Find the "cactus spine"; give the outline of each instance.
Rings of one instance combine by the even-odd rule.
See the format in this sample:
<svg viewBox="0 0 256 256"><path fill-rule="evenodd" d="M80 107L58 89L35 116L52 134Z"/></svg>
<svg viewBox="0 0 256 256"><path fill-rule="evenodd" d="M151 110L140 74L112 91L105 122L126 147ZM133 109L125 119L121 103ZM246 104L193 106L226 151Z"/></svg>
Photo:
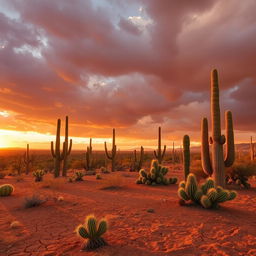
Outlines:
<svg viewBox="0 0 256 256"><path fill-rule="evenodd" d="M54 177L59 177L60 175L61 163L64 158L64 154L65 150L61 153L60 148L60 137L61 121L59 118L57 121L57 130L56 134L55 149L54 148L54 143L52 140L51 145L51 152L52 156L54 159L54 163L55 167L54 172ZM63 148L65 148L65 141L63 144Z"/></svg>
<svg viewBox="0 0 256 256"><path fill-rule="evenodd" d="M29 144L27 144L27 149L24 155L24 162L26 170L25 171L26 174L29 174L30 168L30 164L32 163L32 159L30 158L29 151Z"/></svg>
<svg viewBox="0 0 256 256"><path fill-rule="evenodd" d="M113 129L112 145L112 150L110 151L112 151L111 155L108 153L106 141L104 144L105 148L105 153L108 159L111 160L112 166L111 164L111 169L113 173L115 170L116 154L117 150L115 142L115 129Z"/></svg>
<svg viewBox="0 0 256 256"><path fill-rule="evenodd" d="M187 176L189 175L190 171L190 139L188 135L184 135L183 140L183 166L184 170L185 180L187 180Z"/></svg>
<svg viewBox="0 0 256 256"><path fill-rule="evenodd" d="M143 146L141 146L140 151L140 156L138 161L137 158L137 152L138 151L134 150L134 169L137 171L139 171L142 167L143 162L144 158L144 150Z"/></svg>
<svg viewBox="0 0 256 256"><path fill-rule="evenodd" d="M164 145L164 148L162 153L161 144L161 127L159 127L158 130L158 148L156 152L154 149L154 155L156 159L157 159L159 164L161 164L163 160L166 150L166 145Z"/></svg>
<svg viewBox="0 0 256 256"><path fill-rule="evenodd" d="M226 129L226 139L224 135L221 135L221 120L220 116L219 93L218 74L215 68L211 73L211 109L212 137L210 138L210 142L212 145L212 164L211 164L209 152L208 133L208 125L206 117L202 121L202 166L205 173L209 175L213 173L215 185L225 187L225 167L229 167L233 164L235 156L234 143L233 123L232 118L232 114L229 110L225 113ZM226 146L226 156L224 161L223 153L223 144L227 141Z"/></svg>
<svg viewBox="0 0 256 256"><path fill-rule="evenodd" d="M88 172L91 168L92 158L92 138L90 138L90 142L88 147L87 145L86 158L86 164L85 168Z"/></svg>
<svg viewBox="0 0 256 256"><path fill-rule="evenodd" d="M66 116L65 131L65 141L63 150L64 150L63 166L62 175L63 176L65 177L67 175L68 163L68 156L70 155L72 147L72 140L71 138L69 143L68 138L68 131L69 129L68 116Z"/></svg>
<svg viewBox="0 0 256 256"><path fill-rule="evenodd" d="M253 140L251 135L250 146L250 155L251 161L254 161L255 155L254 149L254 145Z"/></svg>

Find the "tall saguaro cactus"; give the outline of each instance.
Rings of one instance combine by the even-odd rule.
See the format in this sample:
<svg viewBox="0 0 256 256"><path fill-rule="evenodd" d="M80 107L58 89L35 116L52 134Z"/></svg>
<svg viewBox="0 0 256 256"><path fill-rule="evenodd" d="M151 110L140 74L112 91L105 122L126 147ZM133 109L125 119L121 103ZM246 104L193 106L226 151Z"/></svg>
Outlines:
<svg viewBox="0 0 256 256"><path fill-rule="evenodd" d="M202 146L201 150L202 156L202 166L205 173L211 176L213 172L213 174L216 186L220 186L225 187L225 167L229 167L233 164L235 157L234 135L233 128L233 124L232 115L231 111L226 111L225 115L225 119L226 137L223 135L221 135L221 119L220 114L219 95L219 91L218 74L215 68L211 73L211 113L212 133L212 137L210 137L210 144L212 144L212 163L210 157L208 135L208 123L207 118L203 118L202 123ZM224 160L223 145L226 141L226 155Z"/></svg>
<svg viewBox="0 0 256 256"><path fill-rule="evenodd" d="M254 145L253 140L251 135L250 146L250 155L251 161L254 161L255 155L254 149Z"/></svg>
<svg viewBox="0 0 256 256"><path fill-rule="evenodd" d="M143 146L141 146L140 153L139 161L137 158L137 152L138 151L134 150L134 169L138 171L142 168L142 166L144 158L144 150Z"/></svg>
<svg viewBox="0 0 256 256"><path fill-rule="evenodd" d="M188 135L184 135L183 140L183 165L185 180L187 180L187 176L189 175L190 171L190 139Z"/></svg>
<svg viewBox="0 0 256 256"><path fill-rule="evenodd" d="M88 147L87 145L87 150L85 155L86 157L85 169L87 170L87 171L91 169L92 157L92 138L90 138L90 142Z"/></svg>
<svg viewBox="0 0 256 256"><path fill-rule="evenodd" d="M157 150L158 151L154 150L154 155L156 159L157 159L159 164L161 164L165 154L166 150L166 145L164 145L164 148L162 153L161 144L161 127L159 127L158 130L158 148Z"/></svg>
<svg viewBox="0 0 256 256"><path fill-rule="evenodd" d="M112 153L110 154L108 153L106 141L104 144L105 148L105 153L108 159L111 160L112 164L111 170L113 171L111 172L115 171L115 170L116 154L117 150L115 142L115 129L113 129L112 145L112 149L111 151Z"/></svg>
<svg viewBox="0 0 256 256"><path fill-rule="evenodd" d="M30 158L29 149L29 144L27 144L27 149L24 155L25 172L27 174L29 174L30 168L31 162L32 164L32 159Z"/></svg>
<svg viewBox="0 0 256 256"><path fill-rule="evenodd" d="M61 121L59 118L57 121L57 130L56 134L55 149L54 148L54 143L52 140L51 145L51 153L54 159L54 163L55 167L54 172L54 177L58 177L60 176L61 164L61 163L64 158L65 150L65 141L63 144L63 150L61 154L60 145L60 137Z"/></svg>
<svg viewBox="0 0 256 256"><path fill-rule="evenodd" d="M62 176L66 177L65 176L67 175L68 163L68 156L70 155L72 147L72 140L71 138L69 143L68 138L68 131L69 129L68 116L66 116L65 131L65 142L63 150L66 152L64 152L63 165Z"/></svg>

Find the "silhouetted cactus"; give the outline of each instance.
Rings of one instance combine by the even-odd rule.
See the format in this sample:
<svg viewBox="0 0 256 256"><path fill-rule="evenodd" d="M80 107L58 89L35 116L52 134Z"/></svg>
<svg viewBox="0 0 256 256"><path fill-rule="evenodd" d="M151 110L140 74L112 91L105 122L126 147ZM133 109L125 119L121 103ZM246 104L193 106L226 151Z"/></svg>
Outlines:
<svg viewBox="0 0 256 256"><path fill-rule="evenodd" d="M142 145L140 151L140 156L138 160L137 157L137 152L138 151L134 150L134 158L133 167L134 171L139 171L142 167L143 162L144 158L144 149Z"/></svg>
<svg viewBox="0 0 256 256"><path fill-rule="evenodd" d="M112 145L111 155L108 153L106 141L104 144L105 148L105 153L108 159L110 159L112 164L111 167L112 172L116 171L115 170L116 156L116 154L117 150L115 142L115 129L113 129Z"/></svg>
<svg viewBox="0 0 256 256"><path fill-rule="evenodd" d="M219 207L219 203L222 203L226 201L233 200L237 195L235 191L224 190L222 187L218 186L215 189L215 184L213 179L212 178L208 178L205 183L200 186L198 184L195 175L191 173L191 174L188 175L186 183L185 181L180 182L178 192L178 196L179 196L181 200L187 201L191 201L204 207L205 208L217 208Z"/></svg>
<svg viewBox="0 0 256 256"><path fill-rule="evenodd" d="M24 152L24 156L25 172L27 174L29 174L30 168L30 166L32 162L32 158L30 158L29 149L29 144L27 144L27 149L25 153Z"/></svg>
<svg viewBox="0 0 256 256"><path fill-rule="evenodd" d="M54 163L55 167L54 172L54 177L59 177L60 175L61 163L64 158L64 156L65 150L61 151L63 152L61 154L60 147L60 137L61 121L59 118L57 121L57 129L56 136L55 147L55 151L54 148L54 144L52 140L51 145L51 152L52 156L54 159ZM65 141L63 144L63 150L65 147Z"/></svg>
<svg viewBox="0 0 256 256"><path fill-rule="evenodd" d="M0 186L0 196L9 196L13 193L14 189L14 187L10 184L4 184Z"/></svg>
<svg viewBox="0 0 256 256"><path fill-rule="evenodd" d="M90 215L86 217L85 222L84 224L79 225L76 229L77 235L81 237L82 238L87 240L83 248L85 250L94 250L100 247L107 245L107 244L103 237L102 236L107 230L107 221L103 219L98 222L97 221L94 215Z"/></svg>
<svg viewBox="0 0 256 256"><path fill-rule="evenodd" d="M250 146L250 157L251 161L254 161L255 156L254 145L253 140L251 135Z"/></svg>
<svg viewBox="0 0 256 256"><path fill-rule="evenodd" d="M186 181L188 174L189 176L190 170L190 139L188 135L184 135L183 140L183 166L185 179Z"/></svg>
<svg viewBox="0 0 256 256"><path fill-rule="evenodd" d="M229 167L233 164L235 157L234 140L233 123L232 118L232 114L229 110L225 113L226 125L226 139L224 135L221 135L221 127L219 99L219 93L218 76L217 71L215 68L211 73L211 110L212 132L212 136L210 139L210 143L213 144L212 151L212 165L210 158L208 136L208 122L206 118L203 118L202 123L202 147L201 151L202 155L202 165L204 172L210 176L213 174L214 175L215 185L225 187L225 167ZM223 145L226 141L226 156L224 161L223 150Z"/></svg>
<svg viewBox="0 0 256 256"><path fill-rule="evenodd" d="M91 168L92 158L92 138L90 138L90 142L88 147L87 145L86 158L86 163L85 168L88 172Z"/></svg>
<svg viewBox="0 0 256 256"><path fill-rule="evenodd" d="M69 143L68 139L70 138L68 138L69 134L68 136L69 130L69 125L68 116L66 116L65 129L65 142L63 146L64 147L63 150L64 151L63 164L62 176L66 177L65 176L67 175L68 163L68 156L70 155L72 147L72 140L71 138Z"/></svg>
<svg viewBox="0 0 256 256"><path fill-rule="evenodd" d="M45 174L43 170L37 170L33 172L33 176L35 177L35 182L39 182L43 180L43 178L44 174Z"/></svg>
<svg viewBox="0 0 256 256"><path fill-rule="evenodd" d="M164 148L162 153L161 144L161 127L159 127L158 130L158 147L157 152L155 149L154 151L154 155L156 159L157 159L159 164L161 164L163 160L166 150L166 145L164 145Z"/></svg>
<svg viewBox="0 0 256 256"><path fill-rule="evenodd" d="M157 160L152 160L151 165L150 171L148 172L143 169L142 168L139 172L139 177L137 181L136 182L137 184L156 185L165 185L174 184L177 182L177 178L176 177L167 179L165 176L168 172L168 168L164 167L161 164L160 166Z"/></svg>

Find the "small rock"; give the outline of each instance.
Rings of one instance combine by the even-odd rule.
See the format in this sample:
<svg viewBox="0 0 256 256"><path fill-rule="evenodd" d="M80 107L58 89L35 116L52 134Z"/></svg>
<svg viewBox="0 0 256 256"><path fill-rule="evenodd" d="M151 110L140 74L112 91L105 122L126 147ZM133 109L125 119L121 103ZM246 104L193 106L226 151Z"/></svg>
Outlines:
<svg viewBox="0 0 256 256"><path fill-rule="evenodd" d="M150 213L154 213L156 211L154 209L150 208L146 210L148 211L146 212Z"/></svg>

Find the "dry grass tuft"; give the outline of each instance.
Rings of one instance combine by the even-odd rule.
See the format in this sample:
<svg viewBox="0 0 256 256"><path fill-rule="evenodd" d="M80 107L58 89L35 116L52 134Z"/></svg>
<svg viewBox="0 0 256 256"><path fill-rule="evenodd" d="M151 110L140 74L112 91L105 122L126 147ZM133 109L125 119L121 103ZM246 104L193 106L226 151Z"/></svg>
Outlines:
<svg viewBox="0 0 256 256"><path fill-rule="evenodd" d="M111 176L106 178L107 179L102 180L102 184L101 189L104 190L111 190L120 189L124 187L125 185L124 178L117 173L116 173L112 175Z"/></svg>
<svg viewBox="0 0 256 256"><path fill-rule="evenodd" d="M42 188L46 188L60 190L62 189L64 184L65 184L65 178L59 177L60 178L55 178L49 175L45 176L43 181L41 182L40 187Z"/></svg>

